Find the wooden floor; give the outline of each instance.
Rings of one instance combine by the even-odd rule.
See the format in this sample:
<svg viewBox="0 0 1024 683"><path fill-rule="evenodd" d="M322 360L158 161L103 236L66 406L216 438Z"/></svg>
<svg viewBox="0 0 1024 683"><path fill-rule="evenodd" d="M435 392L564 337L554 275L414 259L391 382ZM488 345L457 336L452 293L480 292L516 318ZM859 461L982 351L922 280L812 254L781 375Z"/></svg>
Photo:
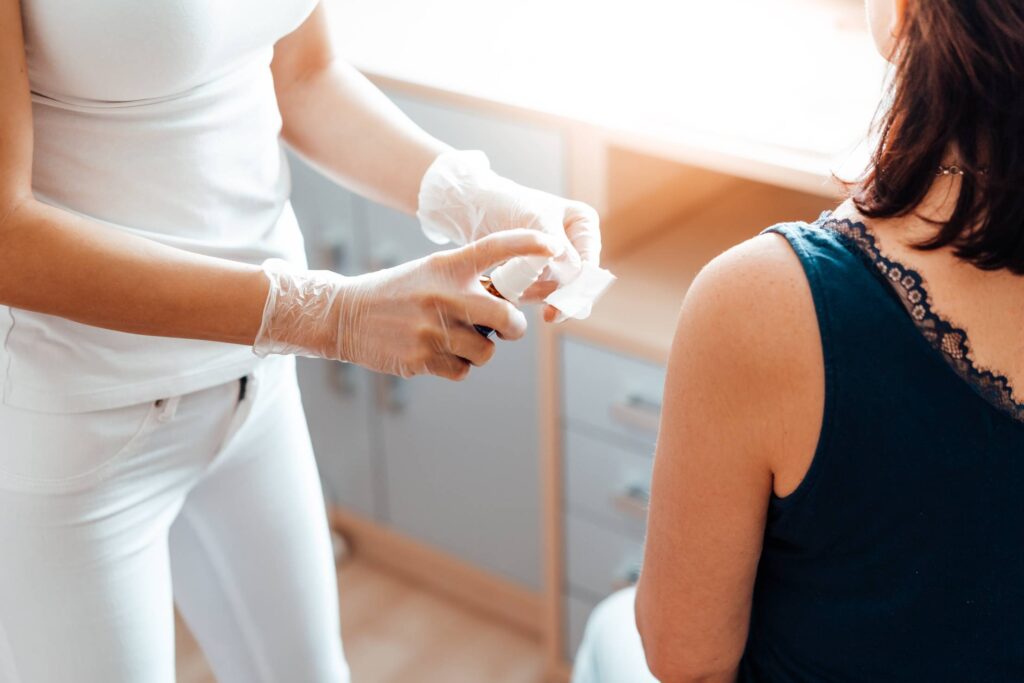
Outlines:
<svg viewBox="0 0 1024 683"><path fill-rule="evenodd" d="M347 562L339 572L339 588L345 649L353 674L353 683L539 683L543 680L543 660L540 643L527 636L384 572L355 557ZM179 619L178 625L177 683L216 683L196 643Z"/></svg>

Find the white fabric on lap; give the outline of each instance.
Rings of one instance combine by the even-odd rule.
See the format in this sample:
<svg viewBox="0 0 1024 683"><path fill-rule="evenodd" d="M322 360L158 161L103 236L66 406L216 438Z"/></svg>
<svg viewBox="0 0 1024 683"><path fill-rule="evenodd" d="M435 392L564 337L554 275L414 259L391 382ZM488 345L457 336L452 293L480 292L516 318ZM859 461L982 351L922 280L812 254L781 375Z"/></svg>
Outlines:
<svg viewBox="0 0 1024 683"><path fill-rule="evenodd" d="M635 621L635 588L628 588L609 596L595 608L588 620L583 639L575 660L572 683L658 683L648 669L642 645Z"/></svg>

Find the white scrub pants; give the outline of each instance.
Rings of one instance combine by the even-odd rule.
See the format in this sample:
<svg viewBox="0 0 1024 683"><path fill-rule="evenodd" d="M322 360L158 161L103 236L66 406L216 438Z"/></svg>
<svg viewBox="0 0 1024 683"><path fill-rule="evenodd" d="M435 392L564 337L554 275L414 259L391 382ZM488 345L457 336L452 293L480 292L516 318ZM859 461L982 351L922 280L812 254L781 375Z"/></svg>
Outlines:
<svg viewBox="0 0 1024 683"><path fill-rule="evenodd" d="M645 656L635 620L635 588L628 588L609 596L595 608L588 620L583 639L576 657L571 683L658 683L647 667Z"/></svg>
<svg viewBox="0 0 1024 683"><path fill-rule="evenodd" d="M336 581L322 496L295 377L294 358L265 359L245 381L245 396L240 400L240 381L147 404L84 414L48 414L0 406L0 680L4 683L173 683L175 655L173 601L177 604L221 683L337 683L349 680L340 640Z"/></svg>

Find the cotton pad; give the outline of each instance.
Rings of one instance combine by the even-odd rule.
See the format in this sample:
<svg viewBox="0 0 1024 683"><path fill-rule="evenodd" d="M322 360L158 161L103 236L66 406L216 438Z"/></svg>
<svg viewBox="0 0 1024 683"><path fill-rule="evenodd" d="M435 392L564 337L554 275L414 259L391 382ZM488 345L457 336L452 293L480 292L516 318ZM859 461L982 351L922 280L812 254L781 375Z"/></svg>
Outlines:
<svg viewBox="0 0 1024 683"><path fill-rule="evenodd" d="M609 271L590 263L583 263L577 275L570 281L564 284L546 298L544 302L559 310L565 318L585 319L590 315L593 305L615 280L615 276ZM523 294L542 274L550 259L543 257L518 257L497 268L491 275L491 281L504 298L514 304L518 305Z"/></svg>
<svg viewBox="0 0 1024 683"><path fill-rule="evenodd" d="M584 319L590 316L593 306L617 278L609 271L590 263L583 263L579 274L573 280L559 288L545 299L545 303L557 308L566 318Z"/></svg>

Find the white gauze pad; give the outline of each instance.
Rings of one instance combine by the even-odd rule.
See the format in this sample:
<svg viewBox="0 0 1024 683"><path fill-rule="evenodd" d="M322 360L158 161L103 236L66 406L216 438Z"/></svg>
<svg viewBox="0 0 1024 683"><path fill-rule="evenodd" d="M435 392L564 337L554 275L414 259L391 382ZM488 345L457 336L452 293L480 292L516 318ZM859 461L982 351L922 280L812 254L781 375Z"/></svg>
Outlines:
<svg viewBox="0 0 1024 683"><path fill-rule="evenodd" d="M583 263L580 270L572 280L564 284L543 301L559 310L565 318L586 319L590 314L593 306L615 280L615 276L609 271L589 263ZM491 275L492 282L505 299L516 305L525 291L542 274L550 259L539 257L518 257L497 268Z"/></svg>
<svg viewBox="0 0 1024 683"><path fill-rule="evenodd" d="M594 305L617 278L609 271L590 263L583 263L579 274L570 282L562 286L546 298L544 302L559 310L566 318L585 319L590 315Z"/></svg>

